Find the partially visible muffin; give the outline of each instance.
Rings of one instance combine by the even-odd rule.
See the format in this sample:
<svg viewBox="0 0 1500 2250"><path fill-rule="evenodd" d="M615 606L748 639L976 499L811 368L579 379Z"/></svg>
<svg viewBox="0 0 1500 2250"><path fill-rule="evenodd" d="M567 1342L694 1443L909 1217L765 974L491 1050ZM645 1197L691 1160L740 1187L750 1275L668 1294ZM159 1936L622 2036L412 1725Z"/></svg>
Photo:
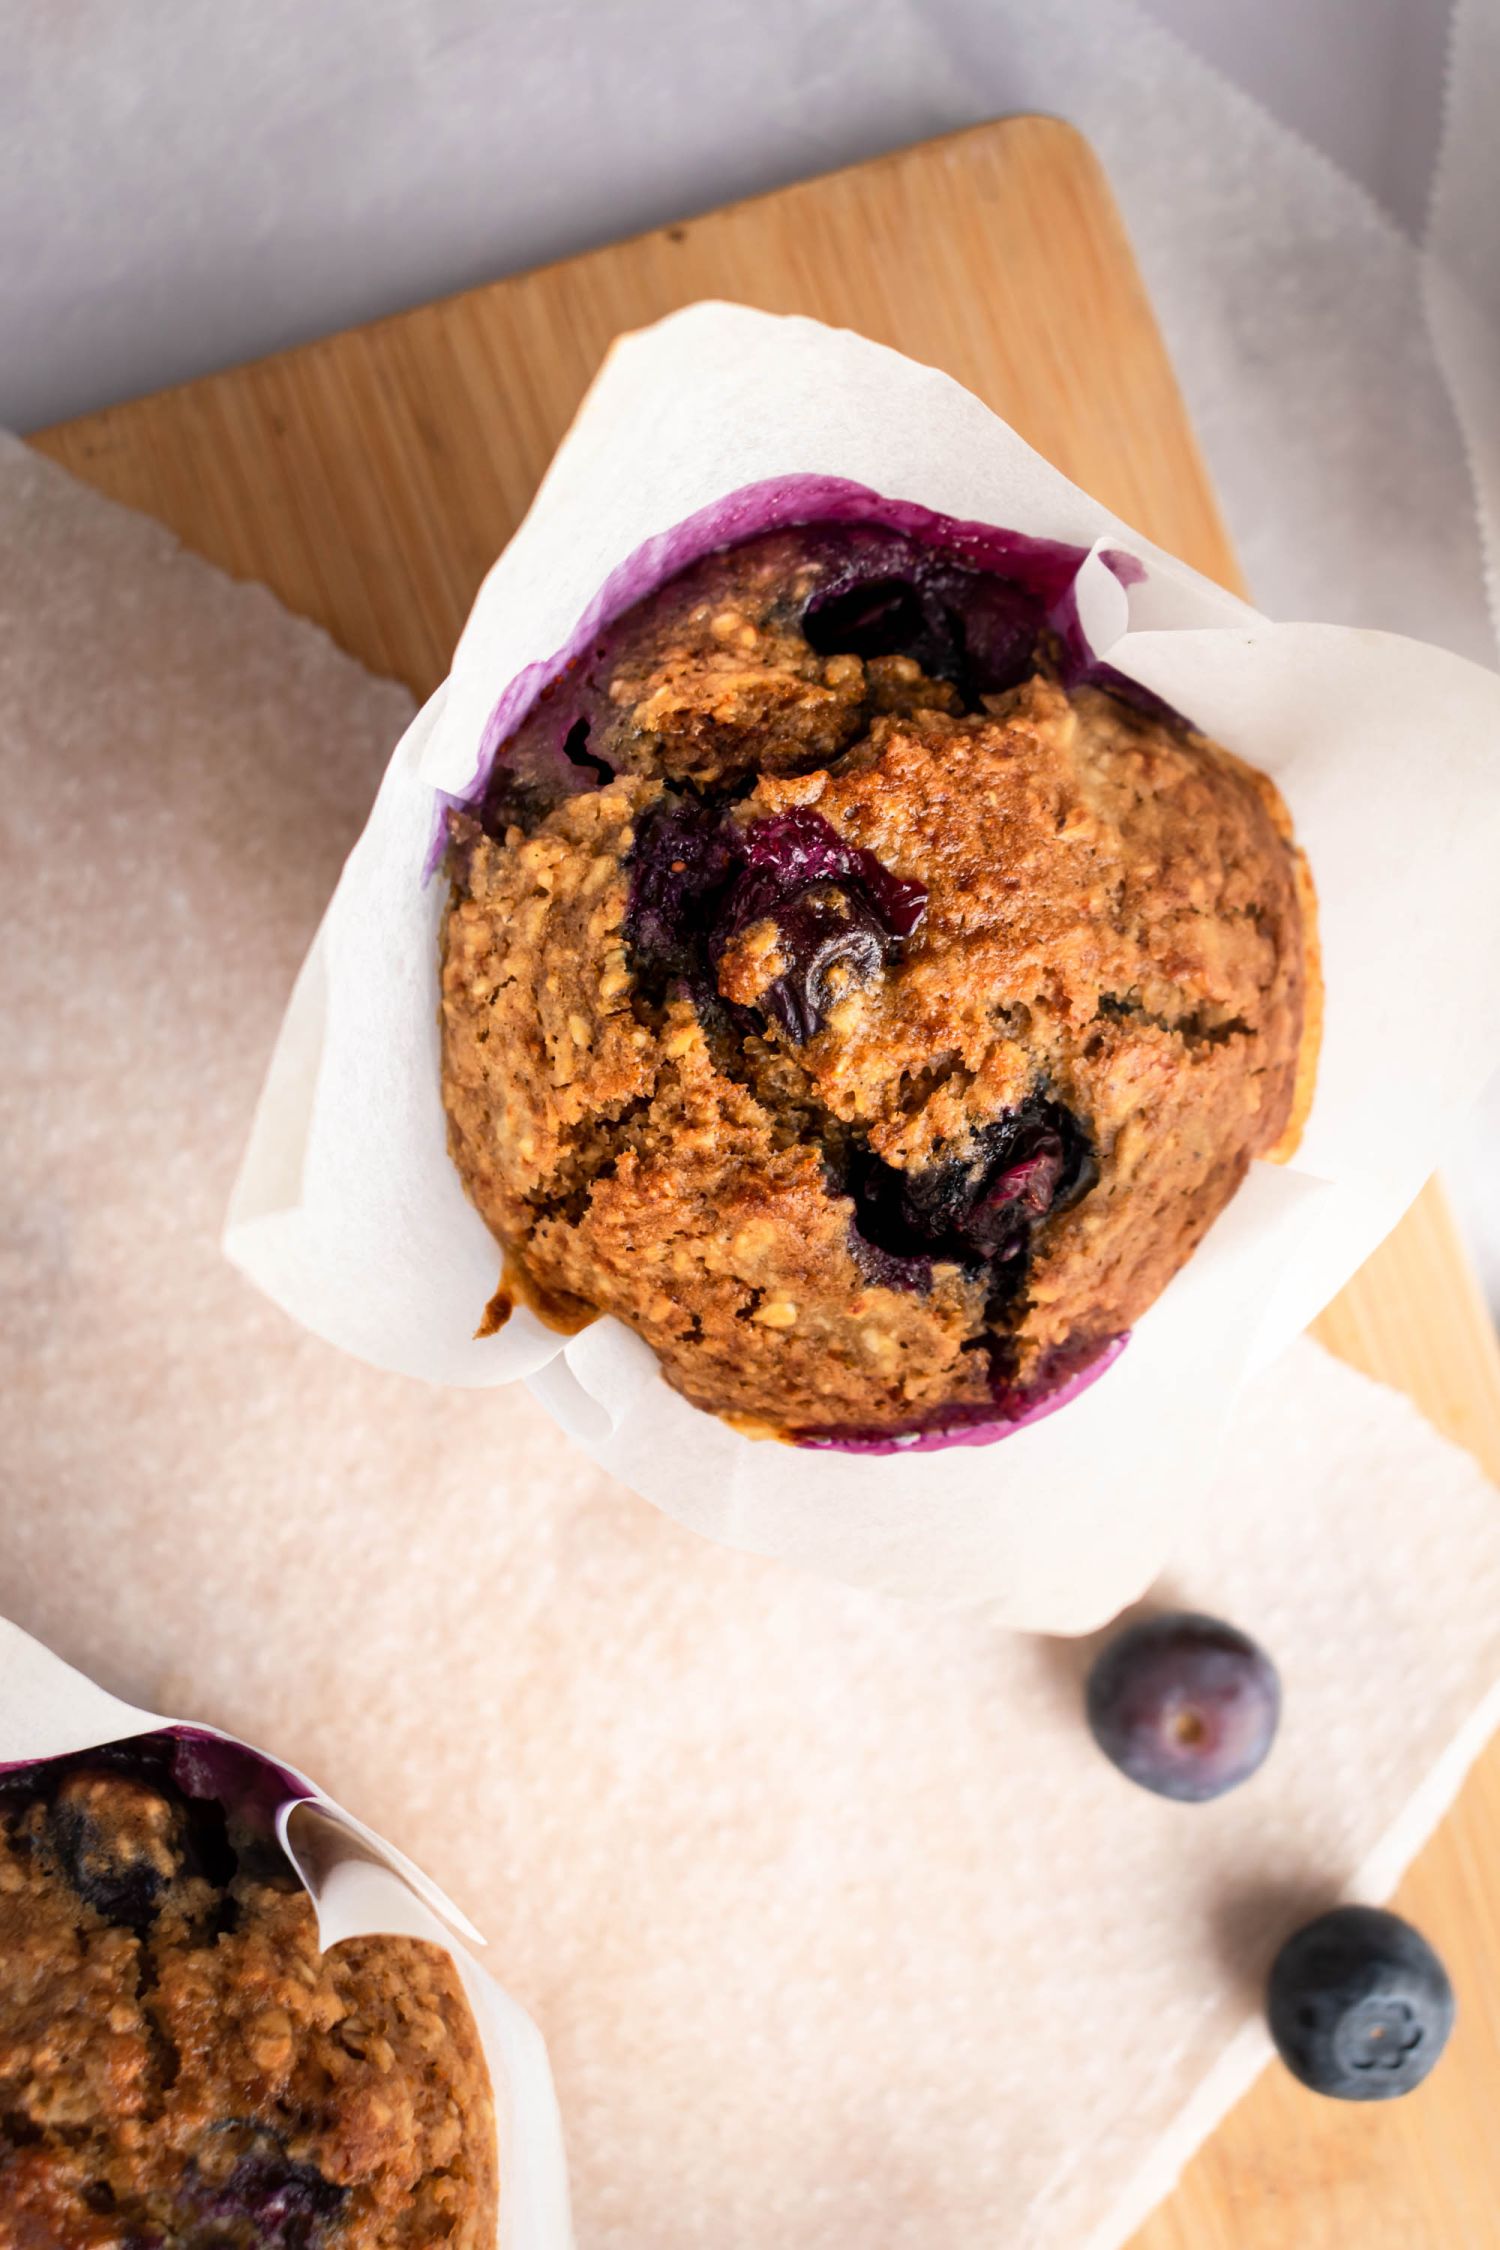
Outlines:
<svg viewBox="0 0 1500 2250"><path fill-rule="evenodd" d="M613 1312L651 1343L669 1380L698 1405L801 1440L875 1441L1014 1419L1103 1354L1148 1307L1262 1154L1292 1126L1311 1042L1311 897L1274 788L1171 714L1069 664L1036 589L884 531L819 525L709 555L620 620L502 747L484 801L454 818L443 966L443 1089L453 1155L469 1193L509 1254L511 1282L576 1317Z"/></svg>
<svg viewBox="0 0 1500 2250"><path fill-rule="evenodd" d="M260 1811L187 1794L173 1776L171 1744L162 1739L59 1761L0 1780L0 2243L15 2250L491 2250L496 2238L496 2137L490 2086L477 2030L450 1957L434 1945L387 1937L348 1940L320 1954L313 1907Z"/></svg>

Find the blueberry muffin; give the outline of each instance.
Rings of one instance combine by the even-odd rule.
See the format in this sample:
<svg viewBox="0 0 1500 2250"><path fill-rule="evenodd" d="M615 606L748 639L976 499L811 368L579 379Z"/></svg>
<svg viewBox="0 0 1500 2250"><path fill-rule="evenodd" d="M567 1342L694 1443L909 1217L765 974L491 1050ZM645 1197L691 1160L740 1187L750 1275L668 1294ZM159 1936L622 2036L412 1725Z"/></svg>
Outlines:
<svg viewBox="0 0 1500 2250"><path fill-rule="evenodd" d="M1056 598L1078 560L1040 547L1007 575L917 539L864 525L778 530L702 558L603 632L499 749L483 796L451 817L442 971L442 1079L452 1159L508 1258L490 1327L520 1291L563 1323L614 1313L650 1342L669 1381L700 1407L798 1442L881 1443L1013 1422L1101 1358L1150 1304L1233 1194L1253 1157L1284 1145L1307 1098L1315 1021L1310 890L1272 785L1072 646Z"/></svg>
<svg viewBox="0 0 1500 2250"><path fill-rule="evenodd" d="M321 1955L312 1905L276 1840L261 1768L243 1754L226 1802L183 1786L185 1747L164 1736L50 1763L0 1780L0 2244L11 2250L454 2250L491 2250L496 2238L495 2127L486 2065L452 1959L438 1948L395 1937L348 1940ZM219 1786L237 1754L215 1745Z"/></svg>

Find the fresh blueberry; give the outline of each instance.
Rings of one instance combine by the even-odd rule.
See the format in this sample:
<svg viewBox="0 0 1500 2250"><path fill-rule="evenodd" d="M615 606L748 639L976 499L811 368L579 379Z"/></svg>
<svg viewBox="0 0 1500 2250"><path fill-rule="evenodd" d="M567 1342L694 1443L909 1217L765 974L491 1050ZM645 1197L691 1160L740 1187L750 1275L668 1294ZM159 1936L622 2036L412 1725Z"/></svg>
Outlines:
<svg viewBox="0 0 1500 2250"><path fill-rule="evenodd" d="M1282 2059L1297 2078L1315 2092L1352 2102L1391 2099L1411 2091L1427 2077L1442 2053L1454 2022L1455 1996L1441 1960L1418 1931L1393 1912L1348 1905L1325 1914L1289 1937L1272 1966L1267 1991L1268 2026Z"/></svg>
<svg viewBox="0 0 1500 2250"><path fill-rule="evenodd" d="M1274 1665L1257 1645L1234 1627L1201 1614L1176 1613L1150 1618L1126 1628L1103 1649L1089 1676L1086 1697L1088 1723L1100 1748L1127 1777L1159 1795L1185 1802L1209 1801L1248 1779L1264 1761L1274 1739L1280 1711L1280 1684Z"/></svg>

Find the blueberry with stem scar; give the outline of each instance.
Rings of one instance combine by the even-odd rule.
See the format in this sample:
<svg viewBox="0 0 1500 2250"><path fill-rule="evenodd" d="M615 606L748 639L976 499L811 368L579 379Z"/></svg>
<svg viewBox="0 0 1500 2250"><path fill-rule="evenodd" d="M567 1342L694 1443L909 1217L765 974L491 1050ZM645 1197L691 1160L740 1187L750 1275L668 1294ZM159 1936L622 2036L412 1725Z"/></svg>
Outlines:
<svg viewBox="0 0 1500 2250"><path fill-rule="evenodd" d="M1101 1750L1127 1777L1152 1792L1182 1802L1207 1802L1246 1781L1262 1765L1274 1739L1280 1711L1280 1683L1269 1657L1243 1633L1221 1621L1194 1613L1171 1613L1130 1625L1110 1642L1095 1661L1086 1687L1088 1724Z"/></svg>
<svg viewBox="0 0 1500 2250"><path fill-rule="evenodd" d="M1268 2026L1283 2061L1304 2086L1324 2095L1350 2101L1390 2100L1410 2092L1428 2076L1444 2050L1456 2014L1453 1989L1439 1956L1415 1928L1390 1911L1349 1905L1328 1912L1292 1935L1277 1954L1267 1985Z"/></svg>

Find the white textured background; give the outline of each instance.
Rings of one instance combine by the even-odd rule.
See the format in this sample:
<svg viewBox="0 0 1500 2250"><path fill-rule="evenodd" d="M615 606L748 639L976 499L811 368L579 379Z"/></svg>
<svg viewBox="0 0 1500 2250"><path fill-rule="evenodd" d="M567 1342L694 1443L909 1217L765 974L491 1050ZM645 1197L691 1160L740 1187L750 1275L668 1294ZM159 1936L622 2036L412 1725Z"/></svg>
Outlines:
<svg viewBox="0 0 1500 2250"><path fill-rule="evenodd" d="M1500 480L1500 0L881 0L318 0L0 0L0 424L34 426L783 181L1014 108L1065 113L1093 138L1115 182L1256 598L1270 611L1410 630L1494 663ZM1500 1195L1481 1145L1500 1128L1500 1100L1451 1171L1495 1300L1500 1303Z"/></svg>
<svg viewBox="0 0 1500 2250"><path fill-rule="evenodd" d="M1086 1647L1003 1633L982 1610L937 1611L839 1587L699 1540L604 1475L519 1386L459 1395L369 1368L299 1332L223 1260L217 1238L244 1125L287 985L407 704L256 588L232 583L11 441L0 441L0 821L12 849L0 909L8 1007L0 1130L0 1609L120 1693L237 1731L310 1770L428 1868L488 1932L494 1969L544 2028L563 2101L581 2250L1113 2250L1266 2053L1259 1980L1286 1929L1341 1895L1384 1896L1441 1811L1500 1710L1500 1518L1492 1485L1402 1399L1300 1342L1259 1382L1176 1549L1164 1597L1225 1612L1265 1639L1286 1683L1277 1751L1249 1788L1196 1811L1148 1798L1109 1769L1078 1720ZM1448 2070L1478 2084L1482 2008L1465 2002ZM1457 2231L1419 2250L1478 2250ZM1463 1932L1433 1928L1456 1962Z"/></svg>

